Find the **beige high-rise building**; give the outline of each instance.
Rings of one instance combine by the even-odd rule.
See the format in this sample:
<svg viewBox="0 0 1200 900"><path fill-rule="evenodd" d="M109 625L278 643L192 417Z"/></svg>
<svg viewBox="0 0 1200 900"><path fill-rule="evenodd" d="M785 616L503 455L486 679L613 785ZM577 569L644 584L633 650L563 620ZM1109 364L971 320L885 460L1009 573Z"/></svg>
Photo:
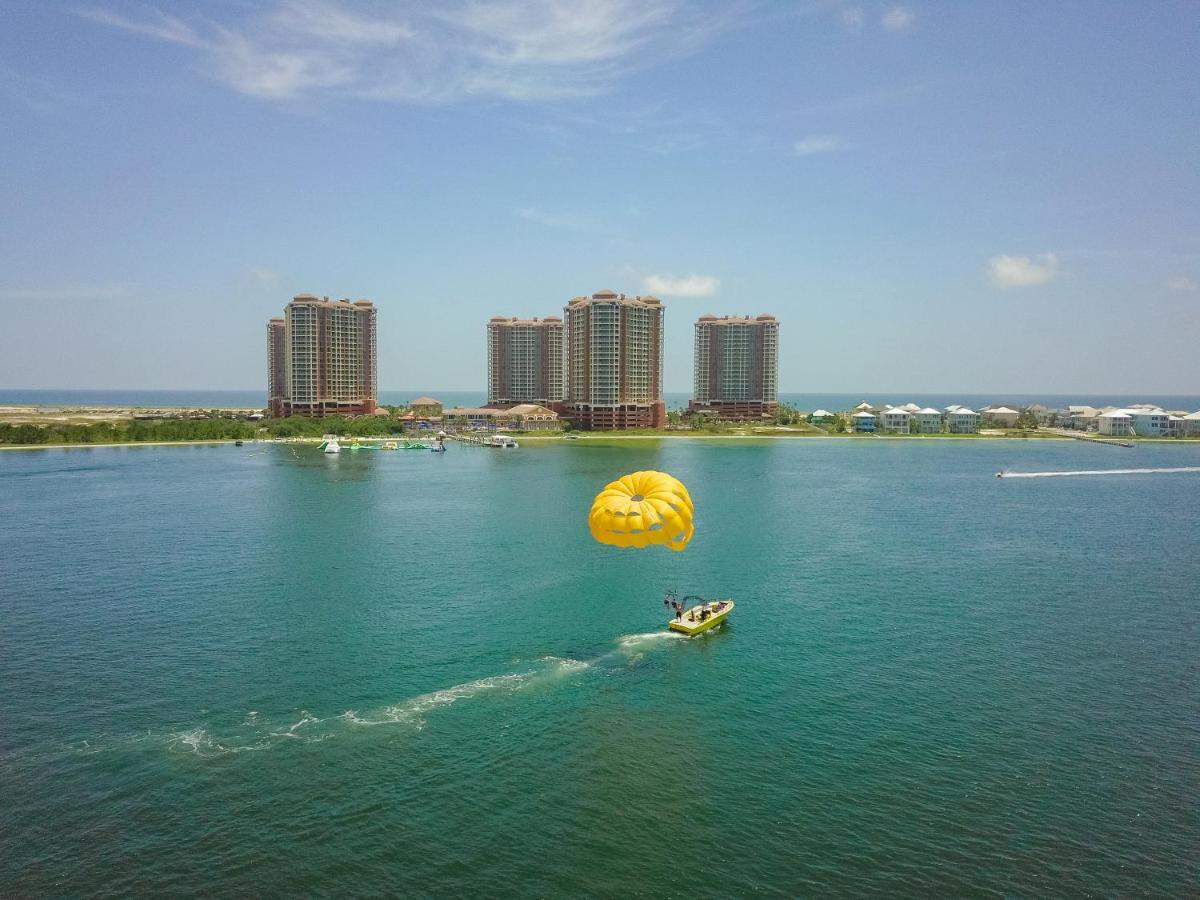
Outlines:
<svg viewBox="0 0 1200 900"><path fill-rule="evenodd" d="M268 405L272 416L283 416L283 405L286 394L286 333L285 320L281 318L272 318L267 325L268 372Z"/></svg>
<svg viewBox="0 0 1200 900"><path fill-rule="evenodd" d="M695 324L694 394L689 406L693 411L712 413L723 419L752 419L775 415L778 401L778 322L773 315L764 314L757 317L718 317L710 314L702 316Z"/></svg>
<svg viewBox="0 0 1200 900"><path fill-rule="evenodd" d="M567 336L567 414L578 427L589 429L615 429L664 426L666 418L662 394L662 380L664 307L656 297L629 297L606 289L592 295L572 299L565 308Z"/></svg>
<svg viewBox="0 0 1200 900"><path fill-rule="evenodd" d="M563 320L552 316L541 319L525 319L493 317L487 325L488 355L488 406L499 406L531 403L546 406L559 403L564 399Z"/></svg>
<svg viewBox="0 0 1200 900"><path fill-rule="evenodd" d="M333 300L300 293L286 306L283 331L284 359L284 393L279 402L280 414L313 416L373 414L377 401L376 310L370 301ZM271 378L276 375L273 355L269 358ZM276 331L272 329L270 349L274 352Z"/></svg>

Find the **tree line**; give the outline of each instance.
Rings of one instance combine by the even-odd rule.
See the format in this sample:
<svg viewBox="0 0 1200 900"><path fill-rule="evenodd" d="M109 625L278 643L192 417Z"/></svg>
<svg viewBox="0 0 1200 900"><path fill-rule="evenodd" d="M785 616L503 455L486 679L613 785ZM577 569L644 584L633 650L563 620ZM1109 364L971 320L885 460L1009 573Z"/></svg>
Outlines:
<svg viewBox="0 0 1200 900"><path fill-rule="evenodd" d="M294 416L289 418L267 419L257 423L231 418L136 420L87 424L16 424L0 423L0 444L21 445L56 444L90 444L253 439L257 437L319 437L325 434L371 436L385 436L403 434L402 422L389 418L370 416L315 419Z"/></svg>

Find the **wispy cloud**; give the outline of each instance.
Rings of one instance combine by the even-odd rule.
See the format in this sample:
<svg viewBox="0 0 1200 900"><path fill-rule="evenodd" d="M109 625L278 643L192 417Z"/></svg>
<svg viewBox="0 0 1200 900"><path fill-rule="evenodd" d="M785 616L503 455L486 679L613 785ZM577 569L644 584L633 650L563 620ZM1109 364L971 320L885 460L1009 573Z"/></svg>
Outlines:
<svg viewBox="0 0 1200 900"><path fill-rule="evenodd" d="M668 274L653 274L643 278L643 286L646 291L654 295L688 297L704 297L716 294L720 286L719 280L712 276L693 274L678 278Z"/></svg>
<svg viewBox="0 0 1200 900"><path fill-rule="evenodd" d="M248 274L251 280L257 284L263 286L274 286L279 284L283 280L281 273L264 266L253 266L248 269Z"/></svg>
<svg viewBox="0 0 1200 900"><path fill-rule="evenodd" d="M861 30L865 22L865 15L862 7L850 7L843 10L841 14L842 25L848 30L854 32Z"/></svg>
<svg viewBox="0 0 1200 900"><path fill-rule="evenodd" d="M578 215L566 212L554 212L532 207L522 207L513 210L513 214L519 218L550 228L575 231L587 230L588 222Z"/></svg>
<svg viewBox="0 0 1200 900"><path fill-rule="evenodd" d="M1166 285L1169 290L1180 292L1195 292L1200 291L1200 281L1188 276L1180 275L1171 277L1167 280Z"/></svg>
<svg viewBox="0 0 1200 900"><path fill-rule="evenodd" d="M342 96L411 103L443 103L472 98L545 99L601 94L630 72L696 51L728 24L729 15L692 12L676 0L449 0L441 3L361 7L333 0L279 0L271 7L251 13L236 23L217 23L194 15L185 19L155 10L135 19L98 7L80 13L93 21L156 40L191 47L200 55L205 74L239 93L270 100L308 99L317 96Z"/></svg>
<svg viewBox="0 0 1200 900"><path fill-rule="evenodd" d="M797 156L806 156L833 152L848 149L852 146L843 138L837 135L811 135L795 142L793 150Z"/></svg>
<svg viewBox="0 0 1200 900"><path fill-rule="evenodd" d="M885 11L881 18L880 23L885 30L892 32L897 32L905 30L912 26L916 17L911 10L903 6L894 6Z"/></svg>
<svg viewBox="0 0 1200 900"><path fill-rule="evenodd" d="M1057 277L1059 261L1055 253L1043 253L1036 257L1000 255L994 256L988 261L988 273L993 284L1002 289L1040 285Z"/></svg>
<svg viewBox="0 0 1200 900"><path fill-rule="evenodd" d="M0 288L0 301L43 301L47 302L83 300L103 300L114 299L125 296L127 292L124 287L117 285L71 286L40 288Z"/></svg>

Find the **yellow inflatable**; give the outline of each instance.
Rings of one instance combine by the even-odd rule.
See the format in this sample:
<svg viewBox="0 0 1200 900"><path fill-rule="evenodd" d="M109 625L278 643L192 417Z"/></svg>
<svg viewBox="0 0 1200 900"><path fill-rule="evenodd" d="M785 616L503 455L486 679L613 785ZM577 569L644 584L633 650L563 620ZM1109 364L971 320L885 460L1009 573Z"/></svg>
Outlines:
<svg viewBox="0 0 1200 900"><path fill-rule="evenodd" d="M639 471L622 477L608 484L595 498L589 516L589 527L592 535L599 542L623 548L643 548L662 543L674 551L683 551L693 535L693 505L686 487L671 475L655 471Z"/></svg>

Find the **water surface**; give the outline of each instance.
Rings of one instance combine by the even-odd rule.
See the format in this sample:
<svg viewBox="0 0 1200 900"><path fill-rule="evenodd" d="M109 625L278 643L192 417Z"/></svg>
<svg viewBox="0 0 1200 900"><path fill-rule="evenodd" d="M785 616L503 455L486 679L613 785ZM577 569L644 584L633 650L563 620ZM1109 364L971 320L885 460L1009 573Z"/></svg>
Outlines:
<svg viewBox="0 0 1200 900"><path fill-rule="evenodd" d="M156 893L445 896L1180 895L1196 891L1200 762L1196 584L1200 584L1200 474L996 480L996 472L1197 466L1200 447L1142 445L1133 450L1060 442L670 441L524 448L324 455L288 446L86 448L0 453L0 886L7 895ZM698 508L698 533L685 553L620 551L593 543L584 519L592 494L620 472L664 468L688 483ZM665 636L662 589L736 597L739 607L725 629L691 640Z"/></svg>

